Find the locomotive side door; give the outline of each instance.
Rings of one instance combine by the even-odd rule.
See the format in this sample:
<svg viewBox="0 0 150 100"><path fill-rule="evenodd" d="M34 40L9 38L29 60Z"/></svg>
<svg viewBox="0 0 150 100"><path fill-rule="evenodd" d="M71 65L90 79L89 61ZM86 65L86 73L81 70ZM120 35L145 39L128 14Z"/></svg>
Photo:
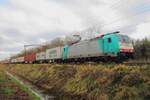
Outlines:
<svg viewBox="0 0 150 100"><path fill-rule="evenodd" d="M110 34L103 37L103 53L107 55L117 55L117 54L119 51L119 45L118 40L116 34Z"/></svg>

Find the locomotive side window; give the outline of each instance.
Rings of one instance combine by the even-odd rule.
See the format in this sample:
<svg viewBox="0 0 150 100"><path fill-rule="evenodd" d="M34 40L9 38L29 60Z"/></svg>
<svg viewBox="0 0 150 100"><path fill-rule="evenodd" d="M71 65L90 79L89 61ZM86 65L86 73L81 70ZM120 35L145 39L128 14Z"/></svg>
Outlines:
<svg viewBox="0 0 150 100"><path fill-rule="evenodd" d="M111 38L108 38L108 43L111 43L112 42Z"/></svg>

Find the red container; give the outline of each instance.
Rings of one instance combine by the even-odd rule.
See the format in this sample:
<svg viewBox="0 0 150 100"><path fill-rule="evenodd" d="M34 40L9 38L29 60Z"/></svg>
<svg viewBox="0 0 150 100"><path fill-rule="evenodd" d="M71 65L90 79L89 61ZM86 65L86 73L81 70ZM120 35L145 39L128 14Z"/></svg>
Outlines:
<svg viewBox="0 0 150 100"><path fill-rule="evenodd" d="M24 57L25 63L34 63L36 59L36 53L32 52L28 53L26 53Z"/></svg>

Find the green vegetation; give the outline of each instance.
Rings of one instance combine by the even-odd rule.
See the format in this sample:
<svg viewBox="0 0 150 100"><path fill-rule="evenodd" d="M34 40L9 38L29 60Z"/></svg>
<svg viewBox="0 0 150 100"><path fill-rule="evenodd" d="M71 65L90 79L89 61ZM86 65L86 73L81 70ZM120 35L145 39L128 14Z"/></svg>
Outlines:
<svg viewBox="0 0 150 100"><path fill-rule="evenodd" d="M17 100L15 99L20 100L40 100L40 98L35 95L24 85L20 84L20 82L14 78L10 77L7 75L6 74L4 71L4 67L3 69L1 65L0 67L0 99L7 100L15 100L13 99Z"/></svg>
<svg viewBox="0 0 150 100"><path fill-rule="evenodd" d="M0 90L3 94L4 92L4 95L8 97L12 95L14 91L13 92L12 88L4 86L6 87L3 87L2 84L5 84L7 81L8 83L8 81L5 75L3 75L3 72L0 72Z"/></svg>
<svg viewBox="0 0 150 100"><path fill-rule="evenodd" d="M59 64L51 65L23 65L19 64L17 65L9 65L8 71L9 69L9 71L26 78L34 83L39 86L44 87L47 92L56 96L60 100L149 100L150 96L150 69L149 65L137 66L128 66L120 64L121 65L113 64L109 64L101 65L103 64L95 65L88 64L76 65L57 65Z"/></svg>
<svg viewBox="0 0 150 100"><path fill-rule="evenodd" d="M11 88L7 87L2 89L3 93L7 96L11 96L13 94L13 90Z"/></svg>
<svg viewBox="0 0 150 100"><path fill-rule="evenodd" d="M135 58L138 59L150 59L150 40L149 40L145 38L146 39L140 40L135 41L134 45L135 53Z"/></svg>
<svg viewBox="0 0 150 100"><path fill-rule="evenodd" d="M34 98L34 100L40 100L40 97L36 95L33 93L32 94L32 90L31 92L28 87L25 85L20 83L20 81L14 78L12 78L12 81L16 83L21 89L22 90L28 94L31 98Z"/></svg>

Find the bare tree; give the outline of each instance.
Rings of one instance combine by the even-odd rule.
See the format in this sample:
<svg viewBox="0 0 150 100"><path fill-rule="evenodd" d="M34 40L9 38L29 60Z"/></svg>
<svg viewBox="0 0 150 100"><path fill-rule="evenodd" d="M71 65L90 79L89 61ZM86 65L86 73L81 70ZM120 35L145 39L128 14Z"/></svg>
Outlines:
<svg viewBox="0 0 150 100"><path fill-rule="evenodd" d="M83 40L86 40L92 38L97 34L101 33L101 28L98 24L97 26L93 26L86 29L80 32L80 34Z"/></svg>

